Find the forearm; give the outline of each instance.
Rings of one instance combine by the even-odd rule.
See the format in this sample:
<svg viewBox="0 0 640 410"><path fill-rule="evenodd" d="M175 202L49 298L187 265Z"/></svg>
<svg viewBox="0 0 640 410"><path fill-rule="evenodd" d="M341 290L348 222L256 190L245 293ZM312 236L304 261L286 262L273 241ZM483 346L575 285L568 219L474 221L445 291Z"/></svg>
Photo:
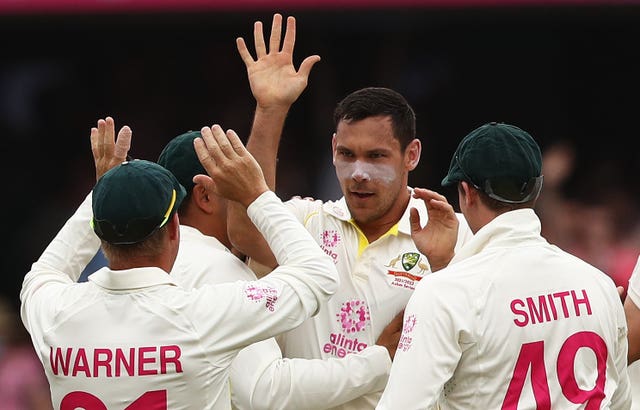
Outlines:
<svg viewBox="0 0 640 410"><path fill-rule="evenodd" d="M91 201L91 195L88 195L74 214L65 224L32 267L30 271L24 278L20 296L23 306L23 319L25 319L25 309L32 296L46 285L54 283L67 283L76 282L84 269L99 249L100 241L90 227L90 221L92 216Z"/></svg>
<svg viewBox="0 0 640 410"><path fill-rule="evenodd" d="M247 148L261 166L267 184L271 190L275 191L276 181L276 169L278 149L286 116L289 106L267 107L257 105L251 133L247 143ZM276 266L276 261L267 243L248 217L244 207L236 203L229 203L228 212L228 234L233 246L248 256L262 264L272 268Z"/></svg>
<svg viewBox="0 0 640 410"><path fill-rule="evenodd" d="M229 201L227 209L227 232L233 247L251 259L257 261L262 265L273 268L277 265L275 258L268 244L262 235L249 218L246 212L246 208L237 202Z"/></svg>
<svg viewBox="0 0 640 410"><path fill-rule="evenodd" d="M315 315L320 307L337 289L339 285L339 277L333 260L323 252L311 235L272 191L266 191L247 208L247 214L266 239L277 260L278 266L272 273L258 281L268 283L274 276L287 282L295 291L305 311ZM274 288L279 287L274 284Z"/></svg>
<svg viewBox="0 0 640 410"><path fill-rule="evenodd" d="M632 363L640 358L640 309L628 295L624 303L624 308L628 326L628 364Z"/></svg>
<svg viewBox="0 0 640 410"><path fill-rule="evenodd" d="M266 181L270 189L275 191L276 183L276 171L278 150L285 121L290 106L272 106L266 107L258 104L255 113L252 128L247 144L247 148L261 166Z"/></svg>
<svg viewBox="0 0 640 410"><path fill-rule="evenodd" d="M235 406L239 409L267 410L284 409L298 409L317 410L335 407L372 392L381 391L385 386L391 366L391 361L385 349L379 346L373 346L357 354L351 354L341 359L282 359L279 348L272 338L268 343L260 342L242 350L234 361L231 372L232 395Z"/></svg>

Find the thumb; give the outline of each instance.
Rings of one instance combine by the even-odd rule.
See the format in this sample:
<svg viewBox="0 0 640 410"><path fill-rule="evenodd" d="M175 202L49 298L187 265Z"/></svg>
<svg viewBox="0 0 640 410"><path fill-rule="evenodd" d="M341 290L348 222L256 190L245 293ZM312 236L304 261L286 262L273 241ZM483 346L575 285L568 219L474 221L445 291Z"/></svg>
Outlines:
<svg viewBox="0 0 640 410"><path fill-rule="evenodd" d="M306 78L308 78L310 74L312 67L321 59L319 55L314 55L308 57L304 59L299 68L298 73L302 75Z"/></svg>
<svg viewBox="0 0 640 410"><path fill-rule="evenodd" d="M419 232L422 228L420 220L420 216L418 210L415 208L411 208L410 211L410 225L411 233L413 234Z"/></svg>

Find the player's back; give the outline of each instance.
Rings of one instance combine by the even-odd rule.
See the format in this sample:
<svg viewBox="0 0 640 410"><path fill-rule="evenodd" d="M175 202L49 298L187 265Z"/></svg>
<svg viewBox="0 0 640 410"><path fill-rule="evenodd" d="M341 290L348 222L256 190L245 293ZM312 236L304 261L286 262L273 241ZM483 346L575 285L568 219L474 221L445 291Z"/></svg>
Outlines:
<svg viewBox="0 0 640 410"><path fill-rule="evenodd" d="M60 403L60 409L88 408L117 410L156 409L225 409L229 407L228 378L227 366L233 357L233 350L221 343L220 348L212 349L212 334L220 316L211 308L209 321L195 319L193 313L197 305L204 307L200 292L189 292L174 286L158 286L141 291L108 293L87 283L75 309L66 311L54 328L44 334L44 340L50 351L40 351L51 384L54 403ZM217 329L222 338L225 329Z"/></svg>
<svg viewBox="0 0 640 410"><path fill-rule="evenodd" d="M625 408L628 386L625 374L626 354L626 325L621 303L613 282L602 272L539 238L513 246L498 243L488 247L479 254L457 263L436 278L432 285L441 289L444 283L452 305L452 314L460 318L459 342L462 347L462 356L452 378L445 386L444 408L477 408L478 402L495 405L504 409Z"/></svg>

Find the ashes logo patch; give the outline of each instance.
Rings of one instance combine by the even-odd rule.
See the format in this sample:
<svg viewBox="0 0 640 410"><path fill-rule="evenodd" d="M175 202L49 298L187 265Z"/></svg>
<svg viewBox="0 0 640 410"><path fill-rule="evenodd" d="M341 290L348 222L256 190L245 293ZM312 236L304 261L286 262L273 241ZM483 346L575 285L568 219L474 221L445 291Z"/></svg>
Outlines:
<svg viewBox="0 0 640 410"><path fill-rule="evenodd" d="M387 272L389 276L389 284L393 286L414 290L416 282L420 281L426 272L430 271L430 267L425 257L416 252L405 252L391 259L384 267L390 268Z"/></svg>

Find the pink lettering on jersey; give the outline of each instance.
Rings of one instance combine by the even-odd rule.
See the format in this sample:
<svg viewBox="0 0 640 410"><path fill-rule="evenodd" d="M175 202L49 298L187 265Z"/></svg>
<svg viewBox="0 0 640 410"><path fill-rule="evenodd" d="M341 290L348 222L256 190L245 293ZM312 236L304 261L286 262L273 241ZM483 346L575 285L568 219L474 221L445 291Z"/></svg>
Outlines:
<svg viewBox="0 0 640 410"><path fill-rule="evenodd" d="M582 289L579 296L575 290L557 292L549 294L524 297L524 299L513 299L510 303L510 310L516 316L513 321L517 326L522 327L530 325L581 316L582 314L591 315L592 311L586 290Z"/></svg>
<svg viewBox="0 0 640 410"><path fill-rule="evenodd" d="M412 344L412 336L410 335L413 331L417 322L417 316L414 314L409 314L404 320L402 334L399 341L397 349L405 352L409 350Z"/></svg>
<svg viewBox="0 0 640 410"><path fill-rule="evenodd" d="M334 230L324 230L321 235L321 242L320 246L323 251L332 258L334 264L337 264L338 257L338 253L334 249L341 241L341 237L338 231Z"/></svg>
<svg viewBox="0 0 640 410"><path fill-rule="evenodd" d="M327 247L332 248L336 246L340 243L341 239L341 237L338 231L334 230L325 230L322 234L322 244Z"/></svg>
<svg viewBox="0 0 640 410"><path fill-rule="evenodd" d="M247 283L244 290L246 295L249 300L256 302L261 302L263 299L265 302L265 306L268 310L273 312L275 309L275 305L278 299L279 295L278 291L274 288L258 284L256 281Z"/></svg>
<svg viewBox="0 0 640 410"><path fill-rule="evenodd" d="M347 355L347 354L359 352L363 350L368 346L367 343L361 341L356 338L351 339L346 337L342 334L336 333L330 333L330 341L323 346L323 352L341 358Z"/></svg>
<svg viewBox="0 0 640 410"><path fill-rule="evenodd" d="M157 346L122 348L100 348L50 347L49 364L50 362L52 374L75 377L81 376L88 377L99 377L142 376L160 374L166 374L171 372L182 373L181 350L179 346L173 345L167 346Z"/></svg>

